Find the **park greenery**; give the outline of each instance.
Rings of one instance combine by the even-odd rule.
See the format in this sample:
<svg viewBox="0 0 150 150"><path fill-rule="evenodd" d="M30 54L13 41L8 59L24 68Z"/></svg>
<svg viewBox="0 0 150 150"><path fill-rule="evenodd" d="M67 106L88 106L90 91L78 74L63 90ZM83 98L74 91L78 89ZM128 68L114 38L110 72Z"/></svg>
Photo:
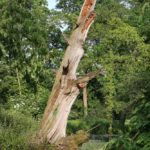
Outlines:
<svg viewBox="0 0 150 150"><path fill-rule="evenodd" d="M87 87L88 93L88 115L84 114L82 91L74 104L69 117L67 129L68 135L75 133L80 130L84 130L92 135L112 135L112 139L104 140L105 144L93 141L93 145L98 144L90 150L96 150L102 148L106 150L149 150L150 144L150 63L150 2L147 0L97 0L96 9L96 19L89 31L88 37L84 45L85 53L83 58L80 63L77 74L80 76L92 71L102 68L106 71L105 76L98 76L89 82ZM46 0L16 0L12 1L8 0L0 0L0 94L0 150L15 150L54 149L49 145L45 144L39 148L32 146L31 142L36 134L54 82L55 73L58 68L63 57L64 51L68 44L65 39L69 36L74 27L82 5L84 1L78 0L57 0L56 9L52 10L48 9ZM88 150L89 146L83 145L80 149Z"/></svg>

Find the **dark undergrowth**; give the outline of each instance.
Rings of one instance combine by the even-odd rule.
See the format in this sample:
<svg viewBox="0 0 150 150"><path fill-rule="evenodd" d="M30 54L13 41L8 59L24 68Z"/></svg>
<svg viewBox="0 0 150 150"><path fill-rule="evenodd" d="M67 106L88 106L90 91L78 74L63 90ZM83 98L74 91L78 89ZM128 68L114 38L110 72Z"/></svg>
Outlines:
<svg viewBox="0 0 150 150"><path fill-rule="evenodd" d="M38 130L39 121L35 120L34 118L30 116L26 116L26 115L16 111L12 110L6 110L0 107L0 150L52 150L53 148L49 144L45 143L41 145L33 144L33 142L32 142L36 134L37 128Z"/></svg>

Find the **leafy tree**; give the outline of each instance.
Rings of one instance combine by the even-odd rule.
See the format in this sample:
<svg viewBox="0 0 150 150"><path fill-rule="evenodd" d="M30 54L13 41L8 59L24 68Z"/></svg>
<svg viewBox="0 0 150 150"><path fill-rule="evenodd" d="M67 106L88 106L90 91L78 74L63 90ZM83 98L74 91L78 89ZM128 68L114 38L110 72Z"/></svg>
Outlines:
<svg viewBox="0 0 150 150"><path fill-rule="evenodd" d="M0 83L1 90L0 92L2 96L1 99L1 103L6 103L8 108L8 103L11 106L20 105L20 109L24 105L28 106L27 103L31 106L31 100L33 104L36 98L36 94L38 90L38 86L44 75L44 77L48 75L47 73L44 74L48 68L46 63L46 57L48 60L48 25L48 16L49 12L46 6L46 1L42 0L34 1L26 0L28 1L23 1L15 0L13 3L7 0L2 0L0 3L0 20L1 18L0 27L0 37L1 41L0 45L1 61L0 63L1 67L1 85ZM31 94L33 96L28 96Z"/></svg>

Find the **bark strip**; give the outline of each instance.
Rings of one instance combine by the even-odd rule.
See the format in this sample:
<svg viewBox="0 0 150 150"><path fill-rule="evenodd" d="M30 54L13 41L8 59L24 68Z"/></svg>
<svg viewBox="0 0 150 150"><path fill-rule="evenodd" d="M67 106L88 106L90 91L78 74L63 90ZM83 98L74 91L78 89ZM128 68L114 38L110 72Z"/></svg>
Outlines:
<svg viewBox="0 0 150 150"><path fill-rule="evenodd" d="M88 114L88 110L86 109L88 109L88 105L87 100L88 102L87 95L87 88L86 85L83 89L83 98L84 112L84 116L85 118Z"/></svg>
<svg viewBox="0 0 150 150"><path fill-rule="evenodd" d="M46 140L51 143L56 143L62 138L66 136L66 129L68 117L69 114L72 106L76 98L79 94L79 88L77 85L80 81L86 80L82 78L81 79L77 79L76 75L76 71L80 61L84 53L83 47L82 46L86 38L89 29L94 20L95 16L94 9L96 1L97 0L85 0L77 22L78 26L77 27L72 33L68 41L69 44L66 50L60 67L56 74L56 78L53 87L50 98L49 99L45 110L40 129L38 133L38 142L42 142ZM95 75L90 74L90 76L86 81L92 79Z"/></svg>

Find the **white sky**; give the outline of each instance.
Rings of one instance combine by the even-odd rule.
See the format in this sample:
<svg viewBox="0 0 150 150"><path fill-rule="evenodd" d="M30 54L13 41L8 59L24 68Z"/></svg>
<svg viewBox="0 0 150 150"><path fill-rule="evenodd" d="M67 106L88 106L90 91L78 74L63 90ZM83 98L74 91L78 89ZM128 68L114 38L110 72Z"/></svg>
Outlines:
<svg viewBox="0 0 150 150"><path fill-rule="evenodd" d="M56 0L47 0L48 2L48 8L51 9L55 8L56 2Z"/></svg>

